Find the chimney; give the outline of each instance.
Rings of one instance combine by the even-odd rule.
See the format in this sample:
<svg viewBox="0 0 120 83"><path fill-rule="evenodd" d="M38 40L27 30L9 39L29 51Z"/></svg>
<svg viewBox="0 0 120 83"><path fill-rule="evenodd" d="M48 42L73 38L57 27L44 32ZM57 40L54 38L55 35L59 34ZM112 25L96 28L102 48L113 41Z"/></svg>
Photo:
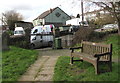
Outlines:
<svg viewBox="0 0 120 83"><path fill-rule="evenodd" d="M50 13L52 13L52 9L50 7Z"/></svg>

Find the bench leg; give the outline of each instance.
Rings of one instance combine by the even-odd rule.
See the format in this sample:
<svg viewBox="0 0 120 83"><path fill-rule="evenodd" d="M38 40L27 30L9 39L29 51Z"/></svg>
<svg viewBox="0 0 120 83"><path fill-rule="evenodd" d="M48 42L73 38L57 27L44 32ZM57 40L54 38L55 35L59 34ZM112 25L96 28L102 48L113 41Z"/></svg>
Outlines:
<svg viewBox="0 0 120 83"><path fill-rule="evenodd" d="M73 64L73 56L71 56L70 63L71 64Z"/></svg>
<svg viewBox="0 0 120 83"><path fill-rule="evenodd" d="M110 71L111 73L112 71L112 62L109 63Z"/></svg>
<svg viewBox="0 0 120 83"><path fill-rule="evenodd" d="M99 74L99 70L98 63L97 63L93 66L95 66L95 74L99 75L97 74Z"/></svg>

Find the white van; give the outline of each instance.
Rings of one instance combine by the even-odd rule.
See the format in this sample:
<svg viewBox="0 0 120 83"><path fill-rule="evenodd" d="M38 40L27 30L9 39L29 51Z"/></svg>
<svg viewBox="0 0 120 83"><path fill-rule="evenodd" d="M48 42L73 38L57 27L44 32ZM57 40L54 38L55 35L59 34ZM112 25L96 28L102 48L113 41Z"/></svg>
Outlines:
<svg viewBox="0 0 120 83"><path fill-rule="evenodd" d="M14 35L24 35L25 33L24 29L21 27L16 27L14 31Z"/></svg>
<svg viewBox="0 0 120 83"><path fill-rule="evenodd" d="M30 39L31 43L31 48L36 48L44 46L52 46L53 42L53 34L51 34L54 27L54 25L46 25L42 26L38 26L34 27L31 31L31 41Z"/></svg>

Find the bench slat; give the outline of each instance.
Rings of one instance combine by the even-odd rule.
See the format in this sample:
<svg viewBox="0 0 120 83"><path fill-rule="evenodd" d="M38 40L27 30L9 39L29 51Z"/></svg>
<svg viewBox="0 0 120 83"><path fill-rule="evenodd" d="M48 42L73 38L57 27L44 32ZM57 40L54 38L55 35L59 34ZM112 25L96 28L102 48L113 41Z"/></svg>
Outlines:
<svg viewBox="0 0 120 83"><path fill-rule="evenodd" d="M92 45L104 47L110 47L109 43L108 45L103 43L96 43L84 41L82 41L83 44Z"/></svg>
<svg viewBox="0 0 120 83"><path fill-rule="evenodd" d="M85 41L82 42L83 50L84 53L93 54L93 55L99 53L100 54L101 53L110 52L110 45L104 45L106 44L103 45L98 43L94 43L94 44L90 42L83 42ZM107 47L107 51L106 49Z"/></svg>

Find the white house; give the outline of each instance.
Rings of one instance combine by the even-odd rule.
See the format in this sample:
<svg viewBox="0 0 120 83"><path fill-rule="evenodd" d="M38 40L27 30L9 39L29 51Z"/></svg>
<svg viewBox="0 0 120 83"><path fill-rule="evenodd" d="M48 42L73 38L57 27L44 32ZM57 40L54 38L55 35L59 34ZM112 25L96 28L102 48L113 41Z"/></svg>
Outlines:
<svg viewBox="0 0 120 83"><path fill-rule="evenodd" d="M58 7L51 9L46 11L39 16L35 19L33 21L34 26L41 25L53 24L57 27L65 25L66 21L71 19L71 17Z"/></svg>
<svg viewBox="0 0 120 83"><path fill-rule="evenodd" d="M96 20L97 18L98 13L100 16L107 14L110 14L107 10L103 9L98 9L100 10L96 10L89 12L84 13L84 17L88 19L88 20L92 20L92 19ZM81 16L82 16L82 15L81 14Z"/></svg>
<svg viewBox="0 0 120 83"><path fill-rule="evenodd" d="M82 18L74 18L70 20L68 20L66 21L66 25L82 25ZM84 25L88 26L88 24L85 18L84 19Z"/></svg>

